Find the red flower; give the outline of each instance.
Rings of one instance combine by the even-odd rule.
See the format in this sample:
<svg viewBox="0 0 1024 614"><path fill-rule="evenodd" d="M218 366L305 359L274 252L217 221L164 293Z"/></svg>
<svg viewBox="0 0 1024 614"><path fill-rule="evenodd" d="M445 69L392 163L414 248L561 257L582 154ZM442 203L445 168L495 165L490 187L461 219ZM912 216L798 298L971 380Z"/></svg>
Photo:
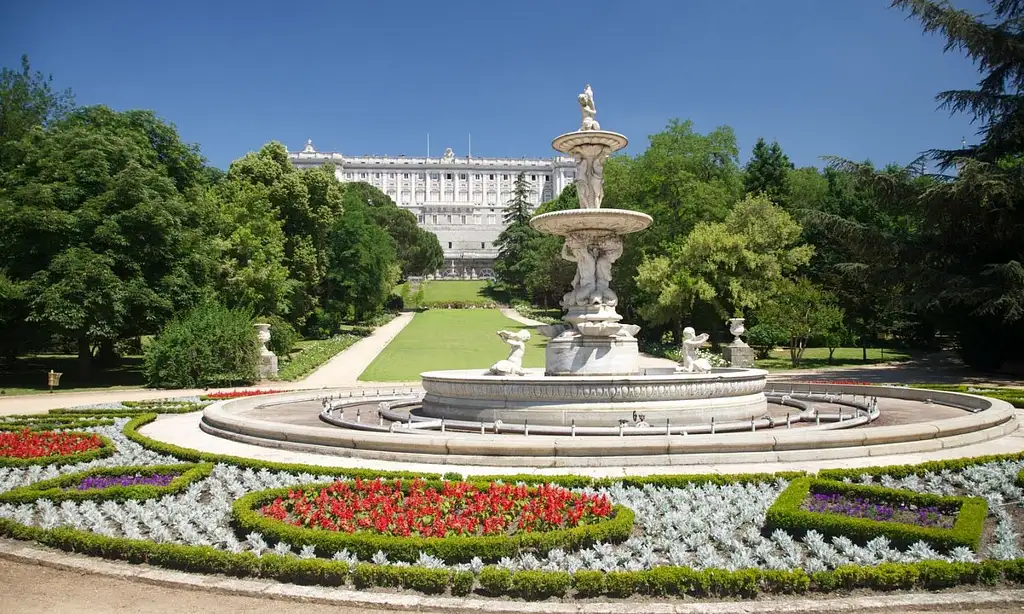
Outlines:
<svg viewBox="0 0 1024 614"><path fill-rule="evenodd" d="M353 482L337 482L314 491L290 490L285 498L279 498L261 509L267 517L292 524L346 532L364 531L387 535L433 537L449 535L496 535L509 533L545 531L591 523L610 515L611 503L607 496L585 495L552 485L534 487L491 484L482 491L467 482L446 482L439 492L420 479L407 482L357 479Z"/></svg>
<svg viewBox="0 0 1024 614"><path fill-rule="evenodd" d="M100 448L104 444L99 436L92 434L80 433L60 433L52 431L32 431L25 429L19 432L0 432L0 457L33 458L68 455Z"/></svg>

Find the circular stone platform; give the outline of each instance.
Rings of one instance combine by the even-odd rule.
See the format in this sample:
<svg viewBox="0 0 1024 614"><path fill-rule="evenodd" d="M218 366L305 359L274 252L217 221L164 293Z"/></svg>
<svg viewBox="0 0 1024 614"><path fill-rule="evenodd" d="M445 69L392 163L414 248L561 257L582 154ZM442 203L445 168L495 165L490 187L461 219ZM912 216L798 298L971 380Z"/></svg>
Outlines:
<svg viewBox="0 0 1024 614"><path fill-rule="evenodd" d="M666 419L678 424L707 423L713 418L719 422L750 419L764 414L768 406L763 391L768 373L764 370L724 368L706 374L669 372L665 374L546 376L543 369L530 369L526 376L494 376L479 370L430 371L421 374L424 391L422 414L429 417L476 421L520 423L527 420L534 424L555 425L614 426L621 420L631 420L634 412L644 413L650 423L663 423Z"/></svg>
<svg viewBox="0 0 1024 614"><path fill-rule="evenodd" d="M639 436L559 436L425 431L414 429L377 432L333 426L320 420L321 399L333 395L351 404L351 419L360 410L367 425L378 425L375 409L381 400L416 400L408 395L365 398L347 390L306 391L222 401L207 407L199 427L207 433L230 440L272 448L376 460L432 464L498 467L634 467L647 469L714 464L723 465L785 463L927 453L998 440L1017 431L1019 425L1014 408L1006 402L978 396L940 391L882 386L773 384L776 394L813 393L877 398L882 418L868 426L838 430L813 426L699 435L674 433ZM822 397L822 411L830 404Z"/></svg>

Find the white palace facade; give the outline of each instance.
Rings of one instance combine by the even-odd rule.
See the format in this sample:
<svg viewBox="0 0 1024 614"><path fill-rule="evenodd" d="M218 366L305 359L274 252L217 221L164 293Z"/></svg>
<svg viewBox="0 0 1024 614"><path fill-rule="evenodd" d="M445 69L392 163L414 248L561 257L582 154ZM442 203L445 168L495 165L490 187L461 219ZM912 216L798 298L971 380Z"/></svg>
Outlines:
<svg viewBox="0 0 1024 614"><path fill-rule="evenodd" d="M533 207L557 197L565 187L575 180L575 167L572 158L559 156L548 159L456 157L449 147L441 157L371 156L350 156L332 152L318 152L310 140L302 151L288 153L294 167L301 169L333 162L337 178L344 182L365 182L381 190L399 206L413 213L421 227L437 235L445 256L445 266L437 275L457 278L490 277L493 273L493 263L498 251L494 243L503 228L502 210L512 197L513 183L521 172L531 187L530 203Z"/></svg>

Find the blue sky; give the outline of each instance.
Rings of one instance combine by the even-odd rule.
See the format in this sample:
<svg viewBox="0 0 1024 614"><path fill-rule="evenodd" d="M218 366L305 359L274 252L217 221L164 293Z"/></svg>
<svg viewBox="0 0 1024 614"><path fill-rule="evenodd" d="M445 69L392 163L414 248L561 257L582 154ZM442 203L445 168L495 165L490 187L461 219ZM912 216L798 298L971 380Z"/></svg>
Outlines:
<svg viewBox="0 0 1024 614"><path fill-rule="evenodd" d="M470 132L475 156L551 156L550 139L579 125L576 95L588 81L593 85L601 127L628 135L630 154L644 150L648 135L661 130L670 118L692 119L701 133L726 124L736 131L744 162L758 136L778 140L796 165L821 165L820 155L908 163L926 148L955 146L976 132L966 117L937 110L934 95L941 90L973 86L978 72L959 52L942 53L943 38L923 34L919 23L888 7L888 0L651 0L567 2L469 0L269 2L261 1L40 1L6 2L0 12L0 64L13 68L25 52L35 68L54 75L56 84L74 90L78 104L106 104L116 109L147 108L176 125L185 141L198 143L210 162L219 167L274 138L297 150L311 137L318 150L360 154L423 155L428 132L433 156L447 147L464 156ZM978 6L980 0L957 0L957 5Z"/></svg>

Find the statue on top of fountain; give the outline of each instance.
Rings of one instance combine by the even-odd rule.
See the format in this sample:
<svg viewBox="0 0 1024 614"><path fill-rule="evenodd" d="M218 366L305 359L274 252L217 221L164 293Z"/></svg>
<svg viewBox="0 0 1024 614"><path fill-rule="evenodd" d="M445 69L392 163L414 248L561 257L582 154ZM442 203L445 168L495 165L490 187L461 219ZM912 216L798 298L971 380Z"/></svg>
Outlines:
<svg viewBox="0 0 1024 614"><path fill-rule="evenodd" d="M529 330L523 329L515 332L503 330L497 332L498 336L510 346L510 351L507 358L499 361L490 367L488 373L495 375L526 375L527 371L522 368L522 362L525 351L525 344L530 338Z"/></svg>
<svg viewBox="0 0 1024 614"><path fill-rule="evenodd" d="M698 348L709 340L709 336L706 332L696 336L694 327L686 327L683 331L683 339L682 343L683 355L683 359L677 370L681 372L694 373L709 373L712 368L708 359L698 357L697 352Z"/></svg>
<svg viewBox="0 0 1024 614"><path fill-rule="evenodd" d="M579 94L578 99L581 108L582 120L580 131L596 130L600 130L600 126L595 118L596 110L593 94L590 84L587 84L583 93Z"/></svg>

